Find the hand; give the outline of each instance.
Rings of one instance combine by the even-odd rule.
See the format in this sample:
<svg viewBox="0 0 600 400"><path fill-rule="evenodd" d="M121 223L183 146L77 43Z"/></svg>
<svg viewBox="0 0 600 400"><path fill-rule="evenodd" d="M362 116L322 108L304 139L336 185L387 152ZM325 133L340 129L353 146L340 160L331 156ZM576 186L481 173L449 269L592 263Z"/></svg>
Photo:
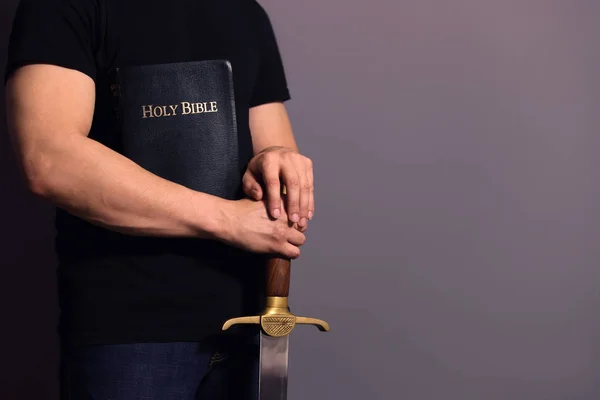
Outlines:
<svg viewBox="0 0 600 400"><path fill-rule="evenodd" d="M276 219L282 215L282 207L281 184L286 186L286 206L289 220L298 224L298 229L303 232L307 229L308 221L313 218L315 206L314 201L314 182L312 161L296 151L282 147L274 146L264 150L251 159L243 178L244 193L255 200L263 200L265 190L267 195L267 202L270 215Z"/></svg>
<svg viewBox="0 0 600 400"><path fill-rule="evenodd" d="M231 245L254 253L278 254L284 257L293 259L299 257L300 253L299 247L305 243L306 239L305 235L298 229L296 225L288 220L284 211L279 219L270 219L265 201L256 201L249 198L235 201L227 201L222 209L224 216L223 232L220 239Z"/></svg>

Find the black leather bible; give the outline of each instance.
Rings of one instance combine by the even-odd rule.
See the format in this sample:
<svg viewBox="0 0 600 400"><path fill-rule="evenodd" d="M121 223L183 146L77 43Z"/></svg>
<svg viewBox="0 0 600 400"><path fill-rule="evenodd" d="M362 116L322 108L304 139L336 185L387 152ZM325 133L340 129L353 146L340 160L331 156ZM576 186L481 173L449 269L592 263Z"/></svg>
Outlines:
<svg viewBox="0 0 600 400"><path fill-rule="evenodd" d="M123 67L114 69L111 89L114 96L118 127L121 133L123 154L143 168L161 177L198 191L229 199L239 197L242 175L239 163L238 142L232 68L228 60L205 60L199 61Z"/></svg>

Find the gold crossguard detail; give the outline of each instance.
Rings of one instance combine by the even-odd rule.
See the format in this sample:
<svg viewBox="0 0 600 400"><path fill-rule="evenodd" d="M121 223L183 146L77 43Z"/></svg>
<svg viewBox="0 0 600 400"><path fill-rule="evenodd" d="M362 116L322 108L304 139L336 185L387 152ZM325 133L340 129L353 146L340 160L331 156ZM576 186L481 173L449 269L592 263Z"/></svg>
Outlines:
<svg viewBox="0 0 600 400"><path fill-rule="evenodd" d="M274 337L282 337L290 334L297 324L315 325L321 331L329 331L330 328L328 323L320 319L294 316L289 310L287 297L267 297L265 310L262 315L256 316L240 317L231 319L225 322L222 328L225 331L234 325L243 324L259 324L266 335Z"/></svg>

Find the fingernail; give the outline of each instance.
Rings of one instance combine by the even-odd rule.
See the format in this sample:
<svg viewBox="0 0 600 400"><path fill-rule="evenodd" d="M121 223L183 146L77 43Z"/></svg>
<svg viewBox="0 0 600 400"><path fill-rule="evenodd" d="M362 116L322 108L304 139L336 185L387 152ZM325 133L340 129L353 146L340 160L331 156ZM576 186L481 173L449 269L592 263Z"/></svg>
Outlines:
<svg viewBox="0 0 600 400"><path fill-rule="evenodd" d="M280 210L278 209L274 209L273 212L273 214L275 218L279 218L280 216Z"/></svg>
<svg viewBox="0 0 600 400"><path fill-rule="evenodd" d="M291 218L292 222L298 222L299 218L299 215L297 213L293 213Z"/></svg>
<svg viewBox="0 0 600 400"><path fill-rule="evenodd" d="M313 212L311 211L309 211L308 216L308 217L310 221L313 217Z"/></svg>
<svg viewBox="0 0 600 400"><path fill-rule="evenodd" d="M299 223L300 226L305 226L307 224L307 220L306 218L302 218Z"/></svg>

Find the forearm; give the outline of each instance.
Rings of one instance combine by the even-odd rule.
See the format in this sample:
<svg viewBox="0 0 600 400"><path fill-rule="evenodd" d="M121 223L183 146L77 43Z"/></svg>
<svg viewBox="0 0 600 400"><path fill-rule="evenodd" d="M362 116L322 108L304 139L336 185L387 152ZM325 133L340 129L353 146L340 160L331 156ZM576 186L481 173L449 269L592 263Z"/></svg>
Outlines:
<svg viewBox="0 0 600 400"><path fill-rule="evenodd" d="M254 154L256 155L270 148L281 147L296 151L298 151L291 124L285 106L281 103L270 103L250 108L250 127L252 134L253 146Z"/></svg>
<svg viewBox="0 0 600 400"><path fill-rule="evenodd" d="M52 141L43 145L42 155L33 156L32 160L41 160L29 167L30 187L33 192L49 200L59 207L96 225L127 234L142 236L171 236L213 238L220 226L220 205L224 200L210 195L194 191L150 173L122 155L87 137L74 135L62 142Z"/></svg>

